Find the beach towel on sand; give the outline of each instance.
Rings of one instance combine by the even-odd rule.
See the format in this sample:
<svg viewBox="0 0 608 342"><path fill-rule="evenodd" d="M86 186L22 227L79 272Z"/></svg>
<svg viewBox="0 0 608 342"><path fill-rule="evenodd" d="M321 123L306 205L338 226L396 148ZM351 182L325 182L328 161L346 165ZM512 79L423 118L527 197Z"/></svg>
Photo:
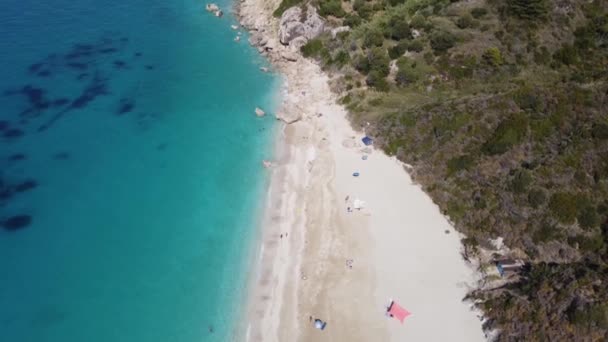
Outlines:
<svg viewBox="0 0 608 342"><path fill-rule="evenodd" d="M398 304L396 302L392 301L387 311L390 316L395 318L402 322L403 323L404 319L408 316L412 314Z"/></svg>

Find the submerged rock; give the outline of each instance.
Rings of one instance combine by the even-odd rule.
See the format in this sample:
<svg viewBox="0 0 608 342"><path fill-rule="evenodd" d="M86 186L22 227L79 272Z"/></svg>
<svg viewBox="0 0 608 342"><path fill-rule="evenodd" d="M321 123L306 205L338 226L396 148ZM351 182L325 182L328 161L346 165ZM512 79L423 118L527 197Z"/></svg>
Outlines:
<svg viewBox="0 0 608 342"><path fill-rule="evenodd" d="M206 11L214 13L220 10L220 9L218 5L214 3L209 3L211 4L206 4Z"/></svg>
<svg viewBox="0 0 608 342"><path fill-rule="evenodd" d="M32 219L30 215L17 215L9 218L1 223L2 227L6 230L13 231L21 229L31 224Z"/></svg>
<svg viewBox="0 0 608 342"><path fill-rule="evenodd" d="M217 4L213 3L209 3L211 4L206 4L206 11L213 13L216 17L219 17L223 16L223 12L222 11Z"/></svg>

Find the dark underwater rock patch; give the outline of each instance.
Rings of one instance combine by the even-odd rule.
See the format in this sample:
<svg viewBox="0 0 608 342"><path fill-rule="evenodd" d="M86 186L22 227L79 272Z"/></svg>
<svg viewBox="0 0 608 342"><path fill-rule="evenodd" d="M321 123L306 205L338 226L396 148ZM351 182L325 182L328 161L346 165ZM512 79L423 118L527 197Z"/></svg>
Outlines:
<svg viewBox="0 0 608 342"><path fill-rule="evenodd" d="M71 101L67 98L60 98L53 100L52 105L54 107L61 107L66 105Z"/></svg>
<svg viewBox="0 0 608 342"><path fill-rule="evenodd" d="M127 63L121 60L115 60L113 63L115 69L122 69L126 68Z"/></svg>
<svg viewBox="0 0 608 342"><path fill-rule="evenodd" d="M1 224L4 229L10 231L15 231L26 227L30 225L32 221L32 217L29 215L17 215L10 217L2 222Z"/></svg>
<svg viewBox="0 0 608 342"><path fill-rule="evenodd" d="M10 122L9 122L5 120L0 120L0 131L3 131L9 128L10 126Z"/></svg>
<svg viewBox="0 0 608 342"><path fill-rule="evenodd" d="M18 184L14 187L14 191L17 192L23 192L31 190L37 187L39 185L38 184L35 180L30 179L23 181L24 182Z"/></svg>
<svg viewBox="0 0 608 342"><path fill-rule="evenodd" d="M118 109L116 113L116 115L123 115L130 112L134 109L135 105L135 104L134 100L130 99L126 99L124 98L120 100L120 101Z"/></svg>
<svg viewBox="0 0 608 342"><path fill-rule="evenodd" d="M155 66L153 65L145 65L145 69L148 70L154 70L155 68Z"/></svg>
<svg viewBox="0 0 608 342"><path fill-rule="evenodd" d="M80 95L71 102L69 106L57 113L45 123L38 127L39 132L46 130L70 111L83 108L98 97L109 94L107 80L98 73L97 72L90 82L83 90Z"/></svg>
<svg viewBox="0 0 608 342"><path fill-rule="evenodd" d="M105 54L109 54L118 52L118 49L116 48L104 48L99 50L99 53Z"/></svg>
<svg viewBox="0 0 608 342"><path fill-rule="evenodd" d="M71 68L78 70L85 70L89 67L88 64L80 62L70 62L72 63L67 63L66 65Z"/></svg>
<svg viewBox="0 0 608 342"><path fill-rule="evenodd" d="M67 152L60 152L56 153L51 157L55 160L67 160L70 158L70 154Z"/></svg>
<svg viewBox="0 0 608 342"><path fill-rule="evenodd" d="M17 153L10 155L8 158L9 161L21 161L27 159L27 157L25 154L21 153Z"/></svg>
<svg viewBox="0 0 608 342"><path fill-rule="evenodd" d="M14 128L10 128L12 129L5 130L3 133L3 137L8 138L17 138L21 137L26 133L20 129Z"/></svg>

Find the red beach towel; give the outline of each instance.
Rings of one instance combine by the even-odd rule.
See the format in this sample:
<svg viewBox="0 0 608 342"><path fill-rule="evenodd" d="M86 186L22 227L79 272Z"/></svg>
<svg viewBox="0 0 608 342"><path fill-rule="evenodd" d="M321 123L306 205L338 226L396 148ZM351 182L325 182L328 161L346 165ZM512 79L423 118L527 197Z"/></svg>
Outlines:
<svg viewBox="0 0 608 342"><path fill-rule="evenodd" d="M402 307L400 305L393 301L391 305L389 310L389 314L393 317L397 318L402 323L407 316L411 315L411 313Z"/></svg>

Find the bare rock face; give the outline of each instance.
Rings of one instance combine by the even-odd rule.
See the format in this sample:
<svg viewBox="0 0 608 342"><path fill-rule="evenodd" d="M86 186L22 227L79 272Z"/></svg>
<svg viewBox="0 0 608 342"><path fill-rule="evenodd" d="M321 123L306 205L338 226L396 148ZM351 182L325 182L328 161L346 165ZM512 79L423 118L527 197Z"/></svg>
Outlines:
<svg viewBox="0 0 608 342"><path fill-rule="evenodd" d="M346 32L350 31L350 27L348 26L342 26L335 28L331 30L331 35L334 40L338 34L342 32Z"/></svg>
<svg viewBox="0 0 608 342"><path fill-rule="evenodd" d="M315 38L323 32L325 27L325 22L317 13L315 8L307 4L306 13L302 13L302 9L301 6L294 6L285 11L281 17L279 31L280 42L285 45L289 45L295 39L299 37L303 37L307 40Z"/></svg>
<svg viewBox="0 0 608 342"><path fill-rule="evenodd" d="M289 43L289 47L291 51L300 51L300 48L305 45L308 41L308 39L302 36L301 36L294 39Z"/></svg>
<svg viewBox="0 0 608 342"><path fill-rule="evenodd" d="M286 124L292 124L301 120L302 118L302 114L300 111L294 110L290 110L292 111L285 111L279 112L275 115L277 119L282 121Z"/></svg>
<svg viewBox="0 0 608 342"><path fill-rule="evenodd" d="M281 57L285 60L290 62L294 62L298 60L298 54L294 52L287 51L283 51L281 54Z"/></svg>

